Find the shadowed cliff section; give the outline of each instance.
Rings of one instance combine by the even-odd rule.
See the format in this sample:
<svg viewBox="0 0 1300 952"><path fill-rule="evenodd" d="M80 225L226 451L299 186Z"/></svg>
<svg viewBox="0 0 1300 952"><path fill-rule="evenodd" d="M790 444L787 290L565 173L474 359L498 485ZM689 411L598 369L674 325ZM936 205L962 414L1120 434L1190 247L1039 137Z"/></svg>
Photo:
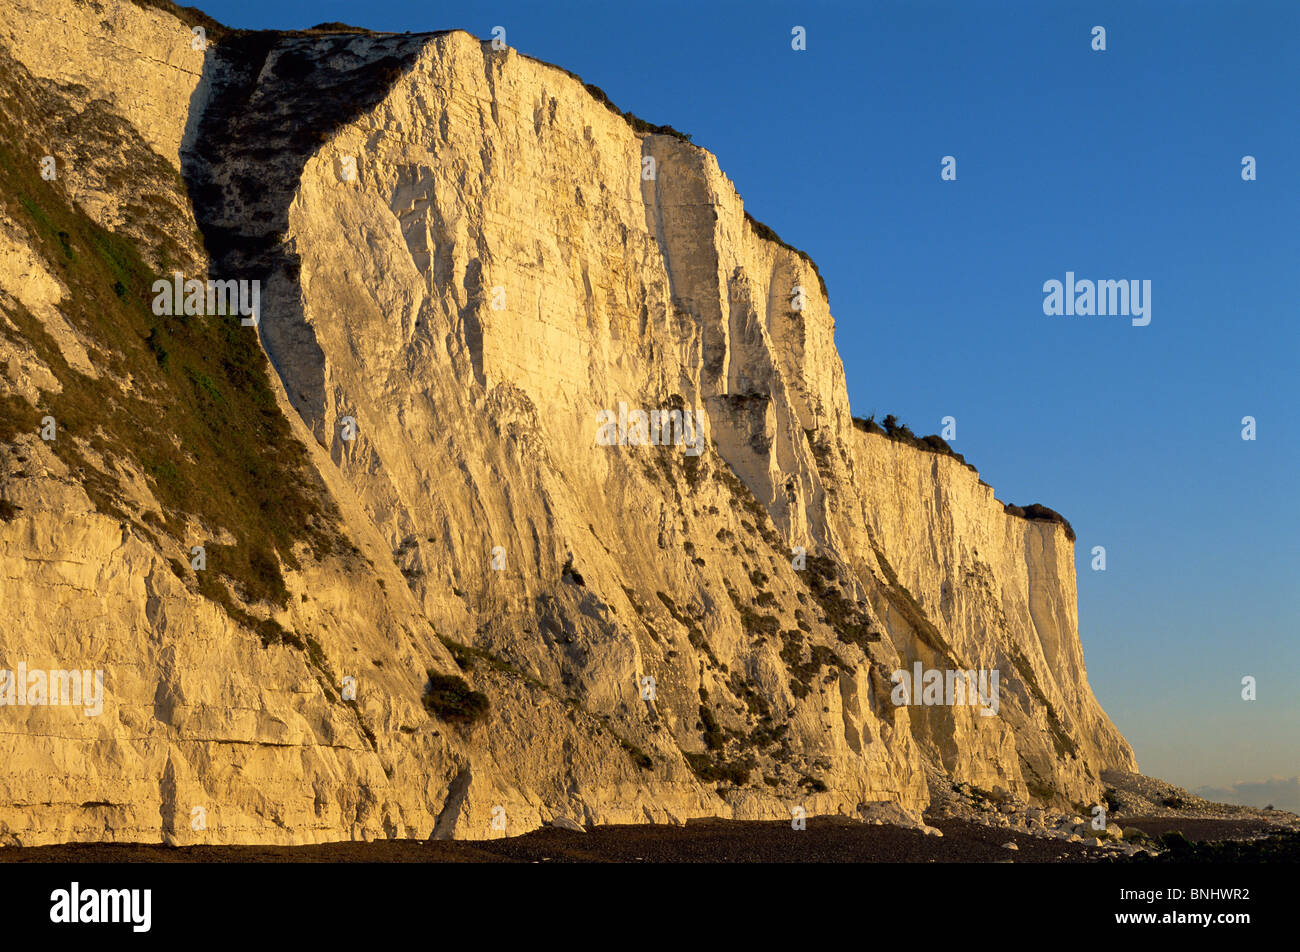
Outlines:
<svg viewBox="0 0 1300 952"><path fill-rule="evenodd" d="M209 50L200 87L207 95L194 106L201 111L191 140L182 150L182 171L215 278L261 281L263 312L271 318L259 326L265 347L278 371L291 350L299 363L292 375L297 385L289 398L321 439L320 420L310 418L319 401L303 400L304 392L320 384L324 358L300 320L299 255L282 241L288 229L288 209L306 162L321 150L335 131L373 108L412 64L431 34L409 35L268 31L227 33ZM302 366L304 352L318 355L313 367ZM364 161L357 155L358 174L364 174Z"/></svg>
<svg viewBox="0 0 1300 952"><path fill-rule="evenodd" d="M209 90L192 144L184 151L182 169L208 251L216 267L239 271L238 277L266 278L275 267L284 267L291 257L277 253L276 246L288 227L287 207L306 161L318 152L336 130L373 108L414 60L428 36L359 37L353 34L319 35L269 32L233 33L213 45L203 69Z"/></svg>

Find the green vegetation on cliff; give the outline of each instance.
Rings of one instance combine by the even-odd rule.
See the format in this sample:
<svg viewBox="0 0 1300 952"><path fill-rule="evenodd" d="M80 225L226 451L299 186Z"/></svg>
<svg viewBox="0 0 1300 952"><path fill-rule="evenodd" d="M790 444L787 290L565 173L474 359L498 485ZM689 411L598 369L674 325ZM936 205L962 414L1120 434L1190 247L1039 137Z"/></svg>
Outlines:
<svg viewBox="0 0 1300 952"><path fill-rule="evenodd" d="M232 316L158 316L153 313L153 283L166 268L184 269L187 277L204 279L194 254L179 237L194 231L177 171L144 145L128 124L93 104L77 115L60 98L34 83L23 67L0 50L0 70L12 78L0 92L0 209L26 233L26 240L69 293L58 309L85 346L97 377L74 369L40 320L17 302L7 303L0 331L12 346L47 366L61 386L42 392L34 405L21 398L10 381L0 376L0 441L13 442L20 432L35 435L44 416L54 417L58 435L48 446L81 482L96 508L158 541L164 551L205 546L206 570L198 573L197 588L271 641L300 641L273 623L250 618L231 598L283 608L288 595L280 566L296 567L303 550L322 556L340 543L337 513L277 403L257 331ZM124 181L121 227L112 232L93 222L69 197L64 173L48 182L40 174L42 156L53 150L60 170L72 150L79 151L79 174ZM127 502L132 469L144 476L161 511Z"/></svg>

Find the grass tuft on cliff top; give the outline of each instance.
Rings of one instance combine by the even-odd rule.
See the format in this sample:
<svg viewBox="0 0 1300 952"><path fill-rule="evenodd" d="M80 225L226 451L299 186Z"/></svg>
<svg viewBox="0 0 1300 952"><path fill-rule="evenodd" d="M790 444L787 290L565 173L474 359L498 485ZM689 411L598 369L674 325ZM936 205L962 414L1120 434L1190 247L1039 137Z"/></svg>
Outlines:
<svg viewBox="0 0 1300 952"><path fill-rule="evenodd" d="M1070 523L1063 515L1047 506L1037 503L1024 507L1017 506L1009 503L1004 503L1004 511L1008 514L1034 521L1047 521L1063 526L1067 538L1072 543L1076 541L1076 535Z"/></svg>
<svg viewBox="0 0 1300 952"><path fill-rule="evenodd" d="M906 424L900 423L894 415L888 415L878 424L874 414L866 418L852 418L853 426L862 432L883 436L925 452L929 452L951 457L978 475L978 470L959 453L955 452L947 442L937 435L917 437ZM1051 522L1062 526L1070 542L1076 542L1076 535L1069 521L1057 511L1039 503L1023 507L1004 502L1004 510L1007 514L1030 520Z"/></svg>
<svg viewBox="0 0 1300 952"><path fill-rule="evenodd" d="M907 424L902 423L892 414L886 415L881 422L877 424L874 413L866 418L852 418L853 427L863 432L886 437L895 442L899 442L922 451L950 457L978 475L978 471L974 465L966 461L963 455L953 450L946 440L937 435L917 437Z"/></svg>
<svg viewBox="0 0 1300 952"><path fill-rule="evenodd" d="M816 263L808 253L791 245L785 241L770 227L753 217L747 210L744 215L746 221L759 237L772 242L800 257L812 268L818 280L821 293L824 299L829 301L828 291L823 277Z"/></svg>

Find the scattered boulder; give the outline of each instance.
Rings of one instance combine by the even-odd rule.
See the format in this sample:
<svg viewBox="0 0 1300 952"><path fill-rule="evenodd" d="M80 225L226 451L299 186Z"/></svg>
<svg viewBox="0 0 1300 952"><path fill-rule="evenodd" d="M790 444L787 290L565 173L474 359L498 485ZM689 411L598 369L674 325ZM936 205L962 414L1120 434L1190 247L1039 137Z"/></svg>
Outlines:
<svg viewBox="0 0 1300 952"><path fill-rule="evenodd" d="M859 804L857 810L858 818L864 822L878 821L883 824L893 825L908 828L919 829L925 826L924 819L920 813L908 810L895 803L888 801L874 801L869 803Z"/></svg>

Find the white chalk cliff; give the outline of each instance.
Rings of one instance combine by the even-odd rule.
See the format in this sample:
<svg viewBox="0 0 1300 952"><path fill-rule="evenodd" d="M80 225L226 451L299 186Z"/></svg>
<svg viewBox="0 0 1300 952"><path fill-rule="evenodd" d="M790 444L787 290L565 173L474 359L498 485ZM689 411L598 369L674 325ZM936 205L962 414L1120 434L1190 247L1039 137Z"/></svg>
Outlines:
<svg viewBox="0 0 1300 952"><path fill-rule="evenodd" d="M669 132L643 131L568 72L459 32L419 35L209 33L206 49L194 49L193 16L127 1L11 0L0 13L6 103L45 95L69 117L46 145L63 174L48 186L88 219L135 242L157 273L261 280L260 338L280 414L346 545L279 557L288 597L258 601L222 581L230 609L188 567L193 545L231 543L206 517L161 502L156 462L97 457L90 422L63 424L54 443L27 424L0 435L0 667L103 669L105 702L98 717L68 705L0 705L0 842L304 843L353 838L514 835L563 815L584 822L679 822L689 817L788 818L792 807L851 816L920 815L935 776L1067 804L1098 802L1103 769L1136 770L1133 754L1088 687L1078 629L1072 541L1061 523L1011 516L969 466L854 427L826 293L811 262L754 225L715 156ZM35 419L92 377L132 394L146 386L104 362L114 337L100 334L66 267L36 237L31 214L6 184L0 196L0 395ZM922 666L999 671L997 715L970 705L895 706L890 674ZM707 442L698 458L672 446L598 445L598 412L628 408L691 410ZM458 676L489 699L488 715L467 724L433 715L422 703L429 672ZM160 254L129 206L144 191L157 197ZM250 620L271 619L292 638L267 644ZM62 446L79 446L86 466L70 465ZM107 134L75 133L89 114Z"/></svg>

